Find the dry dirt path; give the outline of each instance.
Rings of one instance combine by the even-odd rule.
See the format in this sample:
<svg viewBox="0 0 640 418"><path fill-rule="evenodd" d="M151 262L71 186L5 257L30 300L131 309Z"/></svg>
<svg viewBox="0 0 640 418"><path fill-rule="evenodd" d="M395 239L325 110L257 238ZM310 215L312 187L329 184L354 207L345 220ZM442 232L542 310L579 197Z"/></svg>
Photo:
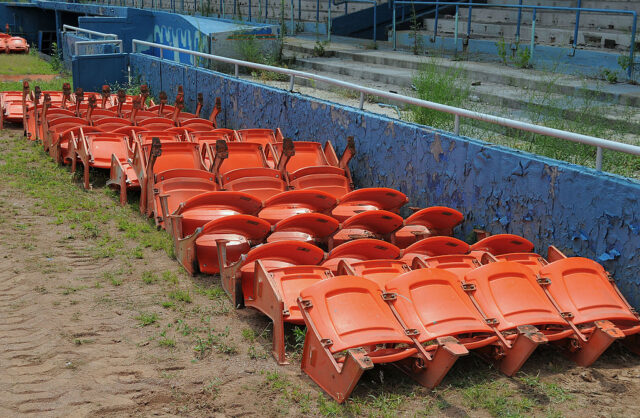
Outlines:
<svg viewBox="0 0 640 418"><path fill-rule="evenodd" d="M550 347L535 354L515 379L505 379L477 358L462 359L435 392L415 385L390 368L379 368L364 375L351 400L341 407L330 400L300 371L294 330L289 330L291 366L278 367L270 356L270 323L253 310L233 310L214 278L185 276L170 255L171 241L139 216L134 205L120 209L114 197L98 185L86 193L65 167L56 167L37 145L25 142L17 129L0 133L0 417L25 416L279 416L283 415L408 416L438 415L449 416L640 416L637 398L640 391L640 359L615 346L590 369L575 367Z"/></svg>

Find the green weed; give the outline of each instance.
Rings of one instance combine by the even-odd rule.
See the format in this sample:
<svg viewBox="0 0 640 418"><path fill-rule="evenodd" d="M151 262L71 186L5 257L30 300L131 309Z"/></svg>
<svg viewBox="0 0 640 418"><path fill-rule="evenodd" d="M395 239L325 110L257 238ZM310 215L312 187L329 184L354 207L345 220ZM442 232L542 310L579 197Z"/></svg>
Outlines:
<svg viewBox="0 0 640 418"><path fill-rule="evenodd" d="M142 327L150 325L155 323L158 319L158 315L155 313L139 313L141 314L134 318L139 321L140 325Z"/></svg>
<svg viewBox="0 0 640 418"><path fill-rule="evenodd" d="M149 285L154 283L158 281L158 276L154 273L149 271L145 271L142 275L142 280L144 283Z"/></svg>
<svg viewBox="0 0 640 418"><path fill-rule="evenodd" d="M187 303L191 303L192 299L190 293L187 291L177 289L179 290L174 290L169 293L168 296L170 299Z"/></svg>

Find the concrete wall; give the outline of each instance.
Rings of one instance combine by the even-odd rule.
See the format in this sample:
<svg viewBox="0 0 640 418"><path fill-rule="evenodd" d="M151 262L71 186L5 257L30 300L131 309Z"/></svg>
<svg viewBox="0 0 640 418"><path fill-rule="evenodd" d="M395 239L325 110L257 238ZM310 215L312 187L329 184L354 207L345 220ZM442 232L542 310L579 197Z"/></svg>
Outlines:
<svg viewBox="0 0 640 418"><path fill-rule="evenodd" d="M553 243L570 255L578 255L595 259L613 273L624 293L636 307L640 307L640 183L617 176L600 173L590 169L462 137L309 97L236 79L229 76L164 61L140 54L130 55L131 70L149 84L154 94L163 89L173 93L177 85L183 84L192 111L197 91L205 94L204 114L208 114L216 96L222 97L221 126L233 128L259 127L282 128L285 135L298 139L331 140L341 152L348 134L355 136L358 152L351 164L357 187L378 186L392 187L408 194L411 206L444 205L458 209L466 215L464 226L456 235L464 239L474 227L485 228L494 234L505 232L521 234L533 241L538 251L546 256L546 246Z"/></svg>

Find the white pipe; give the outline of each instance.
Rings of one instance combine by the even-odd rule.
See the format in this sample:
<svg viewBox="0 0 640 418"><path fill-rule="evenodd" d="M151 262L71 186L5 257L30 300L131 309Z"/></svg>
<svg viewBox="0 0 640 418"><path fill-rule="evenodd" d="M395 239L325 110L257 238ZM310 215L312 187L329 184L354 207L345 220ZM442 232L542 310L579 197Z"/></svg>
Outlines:
<svg viewBox="0 0 640 418"><path fill-rule="evenodd" d="M103 44L116 44L118 45L120 49L120 53L124 52L123 51L123 41L121 40L97 40L93 41L81 41L75 42L74 47L75 51L75 55L78 56L78 52L79 50L78 46L81 45Z"/></svg>
<svg viewBox="0 0 640 418"><path fill-rule="evenodd" d="M115 34L109 34L90 30L73 26L65 24L63 26L63 32L66 32L67 29L72 30L76 32L81 32L94 35L101 36L108 38L112 38L116 39L119 37Z"/></svg>

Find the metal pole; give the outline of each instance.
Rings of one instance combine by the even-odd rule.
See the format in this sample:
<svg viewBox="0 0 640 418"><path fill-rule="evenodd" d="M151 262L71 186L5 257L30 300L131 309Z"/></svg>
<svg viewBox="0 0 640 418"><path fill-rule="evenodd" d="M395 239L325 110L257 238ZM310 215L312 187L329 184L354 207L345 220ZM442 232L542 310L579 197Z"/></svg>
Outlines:
<svg viewBox="0 0 640 418"><path fill-rule="evenodd" d="M251 11L252 9L252 5L251 0L248 0L248 21L251 22L252 17Z"/></svg>
<svg viewBox="0 0 640 418"><path fill-rule="evenodd" d="M318 25L319 21L320 5L320 0L316 0L317 5L316 6L316 22Z"/></svg>
<svg viewBox="0 0 640 418"><path fill-rule="evenodd" d="M470 3L468 14L467 33L467 39L471 38L470 37L471 27L472 11L472 8L471 3L472 5L472 0L469 0L469 5Z"/></svg>
<svg viewBox="0 0 640 418"><path fill-rule="evenodd" d="M295 77L296 76L292 75L290 76L289 91L292 92L293 92L294 89Z"/></svg>
<svg viewBox="0 0 640 418"><path fill-rule="evenodd" d="M459 13L459 6L456 6L455 20L454 37L454 53L457 54L458 33Z"/></svg>
<svg viewBox="0 0 640 418"><path fill-rule="evenodd" d="M374 2L373 15L374 24L373 29L373 41L375 45L375 43L377 39L377 3Z"/></svg>
<svg viewBox="0 0 640 418"><path fill-rule="evenodd" d="M290 18L291 26L290 33L293 35L295 35L294 16L294 0L291 0L291 13ZM284 37L284 34L283 35Z"/></svg>
<svg viewBox="0 0 640 418"><path fill-rule="evenodd" d="M395 51L397 48L396 27L396 6L395 1L393 1L392 22L392 30L393 50Z"/></svg>
<svg viewBox="0 0 640 418"><path fill-rule="evenodd" d="M438 23L439 5L439 0L436 0L435 10L434 29L433 39L434 43L437 36Z"/></svg>
<svg viewBox="0 0 640 418"><path fill-rule="evenodd" d="M265 18L264 22L266 23L268 18L268 0L265 0Z"/></svg>
<svg viewBox="0 0 640 418"><path fill-rule="evenodd" d="M298 20L301 21L301 0L298 0Z"/></svg>
<svg viewBox="0 0 640 418"><path fill-rule="evenodd" d="M459 115L455 115L454 120L454 133L455 135L459 135L460 121L460 117Z"/></svg>
<svg viewBox="0 0 640 418"><path fill-rule="evenodd" d="M516 37L516 43L519 43L520 37L520 33L522 14L522 7L520 7L518 10L517 22ZM519 0L519 6L521 6L522 6L523 0Z"/></svg>
<svg viewBox="0 0 640 418"><path fill-rule="evenodd" d="M596 162L596 169L599 171L603 170L602 169L603 155L603 151L602 147L597 147Z"/></svg>
<svg viewBox="0 0 640 418"><path fill-rule="evenodd" d="M240 65L236 64L234 66L235 77L239 77L239 66Z"/></svg>
<svg viewBox="0 0 640 418"><path fill-rule="evenodd" d="M535 37L536 15L537 9L533 9L532 22L531 31L530 52L530 56L529 63L533 62L534 55L535 39Z"/></svg>
<svg viewBox="0 0 640 418"><path fill-rule="evenodd" d="M364 106L365 94L366 93L362 92L360 94L359 109L362 110Z"/></svg>
<svg viewBox="0 0 640 418"><path fill-rule="evenodd" d="M328 11L327 30L327 39L330 43L331 39L331 4L329 1L328 7Z"/></svg>
<svg viewBox="0 0 640 418"><path fill-rule="evenodd" d="M628 75L631 80L633 78L634 64L634 57L635 43L637 24L637 14L638 13L634 12L633 17L632 29L631 38L631 43L629 57L630 58L629 62Z"/></svg>
<svg viewBox="0 0 640 418"><path fill-rule="evenodd" d="M573 48L576 49L578 36L579 26L580 16L580 12L579 8L581 8L581 0L578 0L577 5L578 9L576 12L576 19L574 31Z"/></svg>

